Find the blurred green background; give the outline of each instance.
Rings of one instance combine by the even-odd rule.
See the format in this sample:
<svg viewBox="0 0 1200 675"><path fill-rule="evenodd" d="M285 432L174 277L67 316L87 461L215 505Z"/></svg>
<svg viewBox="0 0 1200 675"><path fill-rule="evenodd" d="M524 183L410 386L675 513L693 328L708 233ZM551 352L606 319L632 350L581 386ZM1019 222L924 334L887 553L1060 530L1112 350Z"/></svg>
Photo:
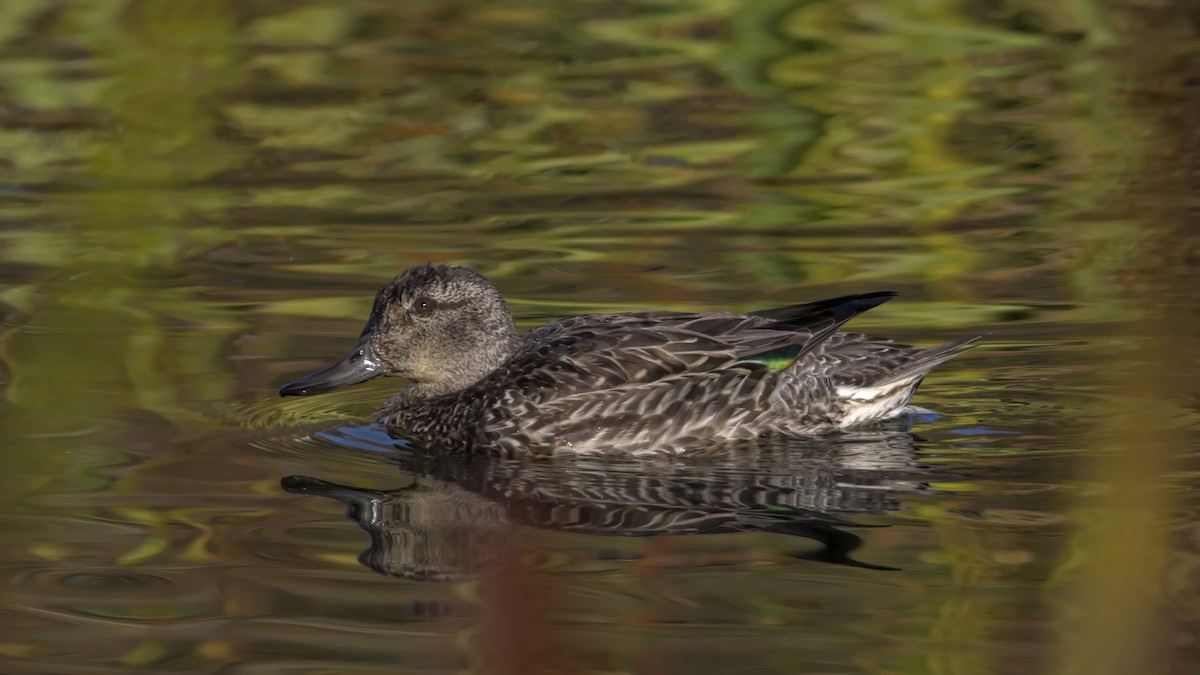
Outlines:
<svg viewBox="0 0 1200 675"><path fill-rule="evenodd" d="M1200 8L1172 0L902 0L608 1L8 0L0 4L0 419L0 671L17 673L198 672L250 673L485 672L1188 673L1200 662L1197 497L1197 221L1200 167ZM889 572L794 561L787 537L760 533L622 540L517 527L512 570L492 582L433 583L379 576L354 560L367 540L334 503L284 494L279 478L302 472L361 486L396 487L411 479L382 453L355 445L371 409L397 385L388 381L323 399L278 401L277 386L343 353L367 316L375 289L408 266L430 260L470 265L498 283L523 327L572 313L642 309L746 310L851 292L896 289L902 298L856 321L856 328L925 344L988 331L985 347L931 375L917 402L945 415L915 430L905 462L933 472L874 513L858 558L901 569ZM512 612L513 655L489 646L489 619ZM757 466L774 481L803 469Z"/></svg>

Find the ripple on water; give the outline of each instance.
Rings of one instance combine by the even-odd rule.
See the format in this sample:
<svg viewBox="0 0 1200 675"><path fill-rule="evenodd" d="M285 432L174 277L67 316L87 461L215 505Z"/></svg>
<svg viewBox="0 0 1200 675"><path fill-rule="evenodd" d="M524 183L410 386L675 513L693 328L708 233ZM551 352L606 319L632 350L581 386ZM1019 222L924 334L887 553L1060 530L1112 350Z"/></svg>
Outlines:
<svg viewBox="0 0 1200 675"><path fill-rule="evenodd" d="M114 620L152 623L165 620L192 619L218 615L222 610L220 585L213 583L217 575L207 576L202 571L191 567L161 568L153 572L145 569L101 567L87 568L48 566L26 568L11 576L10 605L22 607L23 611L45 616L50 615L66 618L72 616L81 621L94 620L99 621Z"/></svg>
<svg viewBox="0 0 1200 675"><path fill-rule="evenodd" d="M328 424L345 421L364 421L370 419L372 412L389 396L375 387L345 389L332 395L313 397L286 397L270 396L232 410L227 413L232 423L244 429L293 429L300 426ZM330 362L339 355L331 353Z"/></svg>
<svg viewBox="0 0 1200 675"><path fill-rule="evenodd" d="M94 543L106 543L144 536L146 530L138 525L116 521L44 514L0 514L0 544L7 546L18 542L23 543L36 554L48 558L66 557L58 554L63 545L78 546ZM15 551L10 549L6 559L11 560L17 557Z"/></svg>

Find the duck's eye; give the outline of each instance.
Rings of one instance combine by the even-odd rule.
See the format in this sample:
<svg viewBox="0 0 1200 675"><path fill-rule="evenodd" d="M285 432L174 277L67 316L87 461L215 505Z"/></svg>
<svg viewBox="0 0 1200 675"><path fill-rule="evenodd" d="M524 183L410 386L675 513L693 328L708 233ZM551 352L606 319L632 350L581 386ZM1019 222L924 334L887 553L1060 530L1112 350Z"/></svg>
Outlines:
<svg viewBox="0 0 1200 675"><path fill-rule="evenodd" d="M432 313L437 307L436 303L433 299L426 297L417 297L412 303L412 314L425 315Z"/></svg>

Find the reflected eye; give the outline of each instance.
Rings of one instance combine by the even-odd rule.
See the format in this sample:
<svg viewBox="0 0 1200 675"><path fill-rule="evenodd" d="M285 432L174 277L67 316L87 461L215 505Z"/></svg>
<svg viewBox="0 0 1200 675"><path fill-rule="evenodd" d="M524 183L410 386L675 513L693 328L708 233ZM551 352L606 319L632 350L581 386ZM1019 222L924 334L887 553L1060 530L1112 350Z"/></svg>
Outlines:
<svg viewBox="0 0 1200 675"><path fill-rule="evenodd" d="M412 313L418 315L426 315L432 313L436 308L436 303L433 299L426 297L417 297L412 303Z"/></svg>

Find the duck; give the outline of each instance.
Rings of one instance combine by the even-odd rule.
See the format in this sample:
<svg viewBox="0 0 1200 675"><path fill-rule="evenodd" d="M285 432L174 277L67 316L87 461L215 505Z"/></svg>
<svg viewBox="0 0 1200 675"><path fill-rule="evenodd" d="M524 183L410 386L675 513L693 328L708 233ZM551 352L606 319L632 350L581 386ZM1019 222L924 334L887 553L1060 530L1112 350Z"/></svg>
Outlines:
<svg viewBox="0 0 1200 675"><path fill-rule="evenodd" d="M466 267L430 263L410 268L380 290L356 345L334 364L281 386L280 396L313 396L385 376L402 376L410 383L378 409L375 417L391 436L430 450L541 457L565 454L676 455L767 438L817 436L901 417L921 381L935 367L975 346L980 334L925 349L839 329L854 317L895 297L894 291L870 292L745 313L648 311L614 314L588 314L557 319L521 334L501 292L482 275ZM779 368L770 362L782 354L787 361Z"/></svg>

